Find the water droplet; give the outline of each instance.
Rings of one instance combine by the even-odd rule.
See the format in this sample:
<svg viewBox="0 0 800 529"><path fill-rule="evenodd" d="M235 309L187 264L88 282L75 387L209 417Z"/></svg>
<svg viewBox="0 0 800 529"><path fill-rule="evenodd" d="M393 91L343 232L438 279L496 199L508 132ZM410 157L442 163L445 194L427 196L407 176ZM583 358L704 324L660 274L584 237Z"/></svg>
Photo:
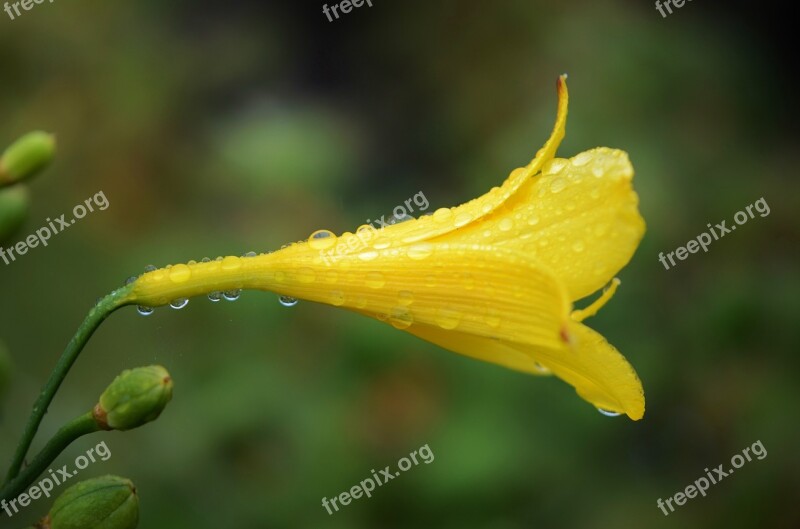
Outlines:
<svg viewBox="0 0 800 529"><path fill-rule="evenodd" d="M228 301L234 301L238 300L241 294L241 289L234 289L232 290L224 291L222 294L224 298Z"/></svg>
<svg viewBox="0 0 800 529"><path fill-rule="evenodd" d="M539 217L533 214L528 217L527 222L530 226L534 226L538 224L540 221Z"/></svg>
<svg viewBox="0 0 800 529"><path fill-rule="evenodd" d="M579 154L572 158L571 161L572 165L579 167L586 165L592 158L592 153L587 151Z"/></svg>
<svg viewBox="0 0 800 529"><path fill-rule="evenodd" d="M380 250L388 248L391 244L391 242L388 238L384 237L380 237L373 243L373 248L377 250Z"/></svg>
<svg viewBox="0 0 800 529"><path fill-rule="evenodd" d="M189 302L190 301L186 298L179 298L181 299L172 300L174 301L170 302L170 307L174 309L179 310L187 306Z"/></svg>
<svg viewBox="0 0 800 529"><path fill-rule="evenodd" d="M258 256L256 255L258 254L254 251L250 251L242 255L243 258L250 258Z"/></svg>
<svg viewBox="0 0 800 529"><path fill-rule="evenodd" d="M222 293L219 291L214 291L212 292L211 292L207 295L208 299L212 302L219 302L222 298Z"/></svg>
<svg viewBox="0 0 800 529"><path fill-rule="evenodd" d="M313 269L306 267L302 267L297 270L296 274L296 278L298 282L303 283L310 283L314 282L316 278L316 274Z"/></svg>
<svg viewBox="0 0 800 529"><path fill-rule="evenodd" d="M292 297L286 296L280 296L279 299L279 303L284 306L287 307L292 307L298 304L298 299Z"/></svg>
<svg viewBox="0 0 800 529"><path fill-rule="evenodd" d="M451 330L456 328L459 324L463 315L458 311L448 307L437 309L436 316L436 323L442 328L446 330Z"/></svg>
<svg viewBox="0 0 800 529"><path fill-rule="evenodd" d="M330 292L330 297L329 301L332 305L337 306L342 306L345 302L345 294L341 291L338 290Z"/></svg>
<svg viewBox="0 0 800 529"><path fill-rule="evenodd" d="M241 267L241 259L237 257L233 256L227 256L222 260L221 267L224 270L235 270Z"/></svg>
<svg viewBox="0 0 800 529"><path fill-rule="evenodd" d="M546 175L550 175L555 174L563 170L568 164L568 160L560 158L554 158L546 164L542 171Z"/></svg>
<svg viewBox="0 0 800 529"><path fill-rule="evenodd" d="M545 374L549 374L553 372L538 362L534 362L534 366L535 370L539 372Z"/></svg>
<svg viewBox="0 0 800 529"><path fill-rule="evenodd" d="M567 184L565 179L558 177L551 182L550 187L550 191L555 194L559 193L565 189Z"/></svg>
<svg viewBox="0 0 800 529"><path fill-rule="evenodd" d="M501 231L506 232L510 231L513 228L514 224L513 220L509 218L504 218L504 219L500 221L499 225L498 225Z"/></svg>
<svg viewBox="0 0 800 529"><path fill-rule="evenodd" d="M604 176L605 170L603 166L599 164L595 164L592 169L592 173L595 177L600 178Z"/></svg>
<svg viewBox="0 0 800 529"><path fill-rule="evenodd" d="M357 308L362 309L367 307L368 303L367 299L364 297L359 296L354 299L354 303L356 307Z"/></svg>
<svg viewBox="0 0 800 529"><path fill-rule="evenodd" d="M124 284L127 285L128 285L134 282L138 279L139 276L132 276L126 279Z"/></svg>
<svg viewBox="0 0 800 529"><path fill-rule="evenodd" d="M201 263L206 263L211 262L211 259L207 257L205 257L201 259Z"/></svg>
<svg viewBox="0 0 800 529"><path fill-rule="evenodd" d="M433 252L433 245L429 243L419 243L411 246L408 251L408 256L412 259L417 260L421 260L425 259L430 256Z"/></svg>
<svg viewBox="0 0 800 529"><path fill-rule="evenodd" d="M414 300L414 296L412 292L405 290L403 290L398 293L398 302L400 305L407 306L412 304Z"/></svg>
<svg viewBox="0 0 800 529"><path fill-rule="evenodd" d="M138 313L143 316L148 316L154 313L154 308L140 305L137 308Z"/></svg>
<svg viewBox="0 0 800 529"><path fill-rule="evenodd" d="M151 272L157 270L157 267L153 265L146 265L144 268L145 273Z"/></svg>
<svg viewBox="0 0 800 529"><path fill-rule="evenodd" d="M311 234L308 240L308 243L311 248L317 250L322 250L327 249L335 245L337 238L335 234L328 230L318 230Z"/></svg>
<svg viewBox="0 0 800 529"><path fill-rule="evenodd" d="M438 222L443 222L448 220L452 215L452 210L449 208L438 208L433 214L433 219Z"/></svg>
<svg viewBox="0 0 800 529"><path fill-rule="evenodd" d="M378 253L378 252L373 250L369 250L369 251L362 252L358 254L359 259L363 261L371 261L377 258L379 254Z"/></svg>
<svg viewBox="0 0 800 529"><path fill-rule="evenodd" d="M388 319L391 325L398 329L405 329L409 327L413 324L413 317L410 311L407 307L395 307L391 309Z"/></svg>
<svg viewBox="0 0 800 529"><path fill-rule="evenodd" d="M169 270L169 277L172 282L177 283L182 283L188 281L191 277L192 273L190 268L186 265L182 264L178 264L173 267Z"/></svg>
<svg viewBox="0 0 800 529"><path fill-rule="evenodd" d="M585 243L581 240L577 240L573 242L572 247L573 251L577 253L582 253L585 249Z"/></svg>
<svg viewBox="0 0 800 529"><path fill-rule="evenodd" d="M622 413L616 412L611 411L600 408L596 408L598 412L605 416L612 417L616 417L622 415Z"/></svg>
<svg viewBox="0 0 800 529"><path fill-rule="evenodd" d="M386 282L385 278L383 274L379 272L371 272L366 275L366 285L371 288L375 289L379 289L383 287Z"/></svg>
<svg viewBox="0 0 800 529"><path fill-rule="evenodd" d="M473 220L473 216L467 212L462 212L455 216L453 223L456 228L461 227L469 223Z"/></svg>

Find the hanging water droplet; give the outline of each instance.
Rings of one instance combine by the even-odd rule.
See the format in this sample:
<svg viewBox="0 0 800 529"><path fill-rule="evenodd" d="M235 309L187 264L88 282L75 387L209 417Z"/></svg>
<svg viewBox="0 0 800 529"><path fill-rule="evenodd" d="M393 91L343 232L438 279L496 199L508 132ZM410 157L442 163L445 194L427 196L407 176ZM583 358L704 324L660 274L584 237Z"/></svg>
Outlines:
<svg viewBox="0 0 800 529"><path fill-rule="evenodd" d="M207 295L208 299L212 302L219 302L222 298L222 292L218 291L214 291L212 292L211 292Z"/></svg>
<svg viewBox="0 0 800 529"><path fill-rule="evenodd" d="M616 417L622 415L622 413L616 412L611 411L600 408L596 408L598 412L605 416L612 417Z"/></svg>
<svg viewBox="0 0 800 529"><path fill-rule="evenodd" d="M153 265L146 265L144 268L145 273L151 272L157 270L157 267Z"/></svg>
<svg viewBox="0 0 800 529"><path fill-rule="evenodd" d="M337 238L335 234L328 230L318 230L311 234L308 240L308 243L311 248L318 250L323 250L332 247L336 242Z"/></svg>
<svg viewBox="0 0 800 529"><path fill-rule="evenodd" d="M227 301L234 301L238 300L241 294L241 289L236 289L232 290L224 291L222 295Z"/></svg>
<svg viewBox="0 0 800 529"><path fill-rule="evenodd" d="M174 309L179 310L187 306L189 302L190 301L186 298L181 298L171 301L170 303L170 307Z"/></svg>
<svg viewBox="0 0 800 529"><path fill-rule="evenodd" d="M298 299L288 296L280 296L279 299L279 303L284 306L287 307L292 307L298 304Z"/></svg>
<svg viewBox="0 0 800 529"><path fill-rule="evenodd" d="M154 310L152 307L142 306L141 305L137 307L137 309L138 313L143 316L148 316L152 314L153 314Z"/></svg>

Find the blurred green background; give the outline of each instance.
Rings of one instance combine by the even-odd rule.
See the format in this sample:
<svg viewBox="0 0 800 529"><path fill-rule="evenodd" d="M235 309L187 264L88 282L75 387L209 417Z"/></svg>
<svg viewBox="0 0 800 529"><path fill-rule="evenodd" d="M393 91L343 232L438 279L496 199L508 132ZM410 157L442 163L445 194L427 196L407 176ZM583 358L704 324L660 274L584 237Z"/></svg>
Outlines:
<svg viewBox="0 0 800 529"><path fill-rule="evenodd" d="M182 312L165 308L144 319L131 307L112 316L89 343L46 417L36 449L65 421L90 407L113 377L125 368L160 362L175 379L175 398L159 421L133 432L102 434L79 441L59 459L58 467L105 439L113 456L80 474L81 479L110 472L131 478L140 489L143 528L480 528L799 527L798 328L798 238L796 62L779 23L789 15L740 2L691 1L664 20L649 1L376 1L329 24L318 2L150 1L138 2L57 2L38 5L13 22L0 11L0 145L31 129L56 132L60 146L54 166L31 183L32 208L15 241L102 190L111 203L7 267L0 262L0 335L15 365L0 424L0 455L4 469L35 397L67 341L95 300L147 266L275 248L324 227L340 234L382 214L421 190L435 208L456 205L489 189L530 159L548 135L555 112L555 78L568 71L572 101L563 157L600 145L628 150L648 231L614 300L591 323L632 362L644 382L648 408L643 422L601 416L558 379L530 377L449 353L376 321L310 302L284 309L271 294L247 292L235 304L194 299ZM330 517L320 504L426 443L436 457ZM762 197L772 210L668 271L656 259ZM757 440L769 451L666 518L656 505ZM41 500L2 527L21 527L48 512L49 502Z"/></svg>

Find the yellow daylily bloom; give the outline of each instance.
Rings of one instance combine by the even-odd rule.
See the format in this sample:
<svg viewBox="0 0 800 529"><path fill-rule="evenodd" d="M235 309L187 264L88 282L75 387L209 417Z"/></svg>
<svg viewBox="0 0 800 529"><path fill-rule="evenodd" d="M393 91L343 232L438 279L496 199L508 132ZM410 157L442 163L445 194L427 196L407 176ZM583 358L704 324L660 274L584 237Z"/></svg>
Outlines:
<svg viewBox="0 0 800 529"><path fill-rule="evenodd" d="M135 281L126 302L152 307L206 293L244 289L268 290L285 296L343 307L378 319L449 350L531 374L553 374L575 387L580 396L601 410L640 419L644 413L644 392L635 371L614 347L580 321L596 313L612 296L619 283L613 276L629 262L646 229L638 210L638 198L632 187L633 170L625 152L606 148L592 149L569 159L555 158L556 149L564 136L569 101L564 75L558 81L558 108L555 126L548 141L527 166L514 170L502 185L459 207L437 209L433 214L376 230L369 225L338 237L323 229L304 241L272 253L249 257L230 256L211 262L180 264L146 273ZM572 311L572 303L608 285L608 289L585 309Z"/></svg>

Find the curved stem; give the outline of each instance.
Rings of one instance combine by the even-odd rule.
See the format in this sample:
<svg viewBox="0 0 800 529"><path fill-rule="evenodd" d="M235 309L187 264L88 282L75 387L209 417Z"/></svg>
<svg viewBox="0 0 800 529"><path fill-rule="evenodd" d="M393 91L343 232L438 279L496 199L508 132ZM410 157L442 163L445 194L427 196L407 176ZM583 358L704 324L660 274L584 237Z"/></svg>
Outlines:
<svg viewBox="0 0 800 529"><path fill-rule="evenodd" d="M128 285L113 292L100 300L91 310L65 349L34 405L21 439L17 447L6 476L6 481L10 482L19 475L24 461L34 437L49 406L68 372L93 333L108 316L117 309L129 303L129 295L132 288Z"/></svg>
<svg viewBox="0 0 800 529"><path fill-rule="evenodd" d="M0 499L10 501L26 489L72 442L85 435L101 430L91 412L89 412L64 425L45 446L28 467L23 470L17 477L7 483L0 492Z"/></svg>

